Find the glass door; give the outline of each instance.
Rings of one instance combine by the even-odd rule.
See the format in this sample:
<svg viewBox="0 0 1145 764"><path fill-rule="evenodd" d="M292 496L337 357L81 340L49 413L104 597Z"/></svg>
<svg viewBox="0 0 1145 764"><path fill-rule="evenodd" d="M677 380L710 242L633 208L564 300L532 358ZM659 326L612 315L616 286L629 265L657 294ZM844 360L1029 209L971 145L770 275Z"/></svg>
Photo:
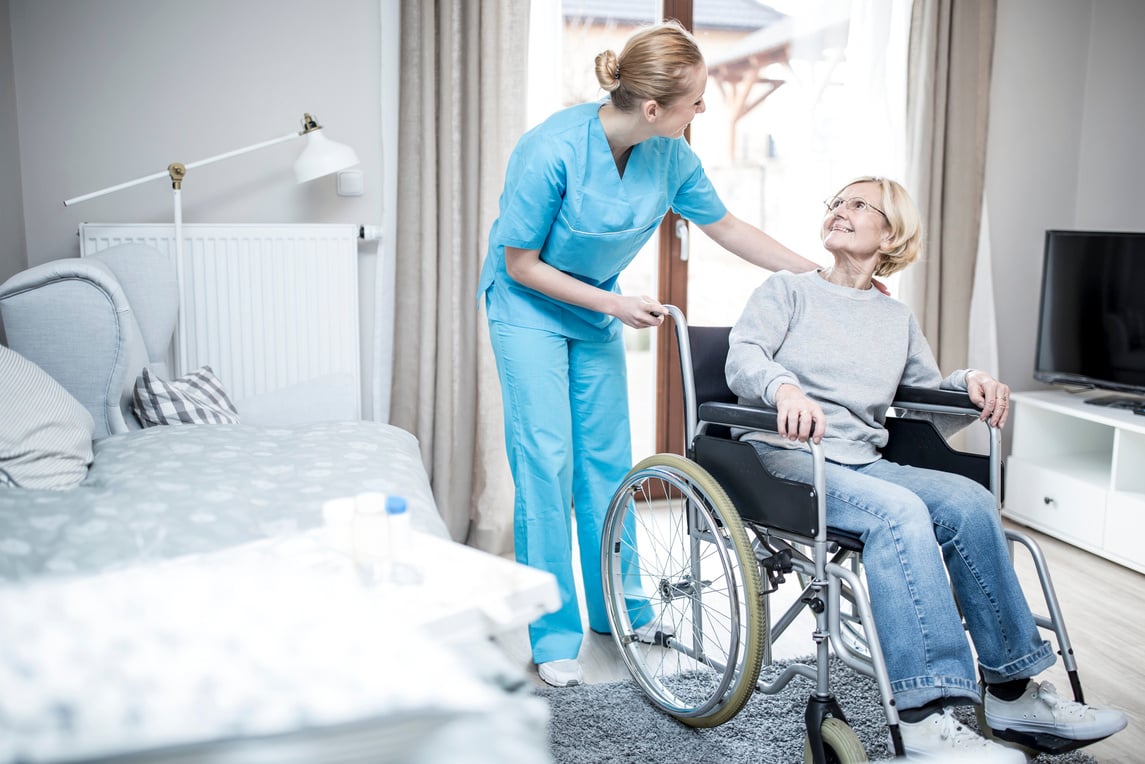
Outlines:
<svg viewBox="0 0 1145 764"><path fill-rule="evenodd" d="M631 3L603 3L586 0L533 0L531 11L529 126L565 106L603 98L594 73L594 56L608 48L620 53L626 40L637 28L663 18L675 18L696 35L710 70L705 112L692 123L687 136L729 210L812 260L825 263L818 236L823 199L854 176L876 174L902 179L906 57L910 0L739 0L643 0ZM733 324L752 291L769 274L737 258L670 212L659 230L620 278L626 294L647 294L680 307L693 325ZM683 453L682 389L673 330L668 324L655 331L625 329L634 460L663 450Z"/></svg>
<svg viewBox="0 0 1145 764"><path fill-rule="evenodd" d="M714 0L694 0L695 32L709 66L708 111L692 124L692 144L730 211L815 262L830 262L820 245L819 228L823 219L823 200L843 184L860 175L882 175L903 179L906 52L910 4L904 0L853 2L849 0L792 0L754 5L753 14L740 13L742 24L733 29L718 15L728 4ZM697 230L692 234L692 254L687 285L690 319L701 324L733 323L750 294L768 274L725 251Z"/></svg>
<svg viewBox="0 0 1145 764"><path fill-rule="evenodd" d="M906 59L910 3L906 0L779 0L733 4L716 0L677 0L681 20L687 14L710 69L705 111L690 126L690 141L729 211L817 263L828 264L829 257L820 246L819 228L823 218L822 200L856 176L881 174L901 180L904 154ZM667 298L684 309L691 325L728 325L734 323L753 290L770 274L722 249L695 226L690 226L687 262L667 264L684 270ZM665 420L657 438L658 450L681 452L683 422ZM661 387L670 401L680 400L677 361L660 368ZM683 408L674 401L665 407L669 411Z"/></svg>

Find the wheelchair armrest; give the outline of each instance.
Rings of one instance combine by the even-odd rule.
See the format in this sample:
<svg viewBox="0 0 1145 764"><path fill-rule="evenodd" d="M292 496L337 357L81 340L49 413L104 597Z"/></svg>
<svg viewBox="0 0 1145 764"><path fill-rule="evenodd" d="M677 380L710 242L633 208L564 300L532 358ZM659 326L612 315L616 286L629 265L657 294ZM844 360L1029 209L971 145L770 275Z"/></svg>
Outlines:
<svg viewBox="0 0 1145 764"><path fill-rule="evenodd" d="M891 437L881 451L884 458L895 462L961 474L995 492L1000 501L1002 488L998 430L987 424L991 431L989 455L962 452L951 447L935 423L929 420L898 417L888 417L885 424ZM967 392L900 386L891 405L896 408L969 418L978 418L982 412L970 399Z"/></svg>
<svg viewBox="0 0 1145 764"><path fill-rule="evenodd" d="M777 414L776 410L737 404L714 402L708 402L700 404L699 411L699 419L710 424L754 430L764 430L777 431Z"/></svg>
<svg viewBox="0 0 1145 764"><path fill-rule="evenodd" d="M930 388L907 386L899 386L891 406L897 408L934 411L936 407L946 413L962 413L977 416L981 411L971 400L967 392L961 391L942 390Z"/></svg>
<svg viewBox="0 0 1145 764"><path fill-rule="evenodd" d="M906 386L899 386L892 407L913 410L938 410L944 413L962 414L976 416L981 412L965 392ZM699 419L710 424L758 430L777 430L777 413L774 409L719 402L701 403L699 410Z"/></svg>

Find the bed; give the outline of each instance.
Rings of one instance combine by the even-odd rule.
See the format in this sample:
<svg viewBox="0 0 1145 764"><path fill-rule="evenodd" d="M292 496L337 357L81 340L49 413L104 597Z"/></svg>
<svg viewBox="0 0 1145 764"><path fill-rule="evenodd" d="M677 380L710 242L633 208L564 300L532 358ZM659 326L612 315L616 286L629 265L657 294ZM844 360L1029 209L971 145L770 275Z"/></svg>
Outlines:
<svg viewBox="0 0 1145 764"><path fill-rule="evenodd" d="M372 422L340 421L281 427L246 425L212 425L155 428L110 436L93 443L94 459L85 479L71 490L28 490L12 487L0 488L0 580L16 581L46 574L88 574L159 559L203 553L265 537L288 535L322 525L324 501L371 491L403 496L408 502L414 529L446 537L445 527L436 509L414 436L399 428Z"/></svg>
<svg viewBox="0 0 1145 764"><path fill-rule="evenodd" d="M0 346L0 615L0 763L93 761L170 762L543 762L549 759L544 702L532 696L520 667L509 665L487 637L525 624L560 603L552 576L451 542L436 507L415 436L391 425L331 415L340 406L305 406L289 394L277 394L275 406L240 403L226 421L144 426L132 401L144 368L164 375L174 321L171 267L156 251L133 244L129 248L35 266L0 285L0 313L9 346ZM413 529L406 553L419 575L403 584L368 573L328 519L329 507L377 494L404 497Z"/></svg>

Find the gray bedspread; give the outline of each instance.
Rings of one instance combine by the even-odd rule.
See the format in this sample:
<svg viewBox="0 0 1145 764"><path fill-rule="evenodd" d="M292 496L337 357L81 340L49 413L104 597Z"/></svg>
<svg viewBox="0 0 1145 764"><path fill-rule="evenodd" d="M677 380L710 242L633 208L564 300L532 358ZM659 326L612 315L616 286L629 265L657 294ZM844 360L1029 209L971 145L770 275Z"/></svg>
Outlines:
<svg viewBox="0 0 1145 764"><path fill-rule="evenodd" d="M95 460L85 481L70 491L36 491L0 487L0 580L14 581L47 574L95 573L151 560L212 551L264 537L285 536L323 524L322 502L373 490L407 498L414 528L447 538L447 531L438 514L414 436L398 428L380 423L355 421L276 428L241 425L213 425L162 427L108 437L95 443Z"/></svg>

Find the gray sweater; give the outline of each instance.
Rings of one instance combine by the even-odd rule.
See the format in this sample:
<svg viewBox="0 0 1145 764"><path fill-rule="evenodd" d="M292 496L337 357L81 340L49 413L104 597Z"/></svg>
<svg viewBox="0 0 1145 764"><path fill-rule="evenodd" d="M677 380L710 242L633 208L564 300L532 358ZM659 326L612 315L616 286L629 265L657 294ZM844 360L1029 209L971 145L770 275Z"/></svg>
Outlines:
<svg viewBox="0 0 1145 764"><path fill-rule="evenodd" d="M777 272L756 289L732 330L726 369L728 384L743 404L775 406L775 393L782 383L794 384L821 406L828 420L822 444L827 459L846 464L866 464L879 458L878 450L888 442L883 420L899 384L964 391L966 370L959 370L944 379L919 325L908 307L873 288L863 291L831 284L814 271L800 274ZM763 433L750 433L745 436L790 448L806 448L803 444Z"/></svg>

